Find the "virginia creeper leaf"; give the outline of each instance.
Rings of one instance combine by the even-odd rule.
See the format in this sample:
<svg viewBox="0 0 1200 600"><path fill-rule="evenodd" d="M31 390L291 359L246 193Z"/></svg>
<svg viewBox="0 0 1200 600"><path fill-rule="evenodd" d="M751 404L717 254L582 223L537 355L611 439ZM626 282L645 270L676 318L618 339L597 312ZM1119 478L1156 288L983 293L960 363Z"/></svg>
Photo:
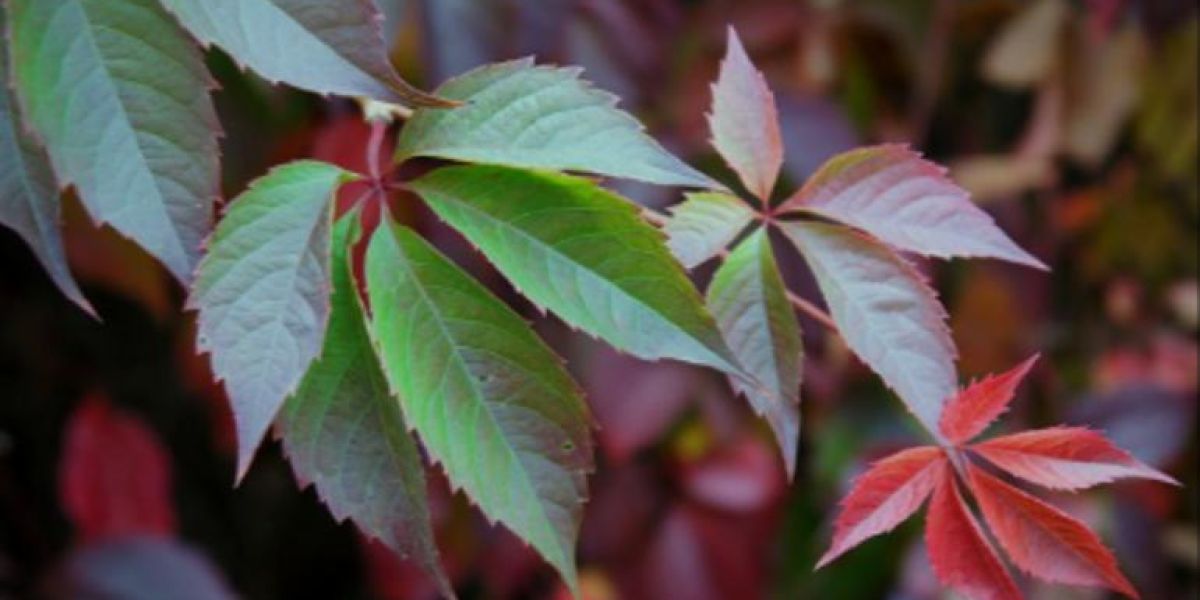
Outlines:
<svg viewBox="0 0 1200 600"><path fill-rule="evenodd" d="M367 333L366 322L351 271L350 248L359 237L357 210L344 215L333 227L331 258L333 292L328 325L320 356L313 362L294 395L285 403L277 421L277 430L295 474L304 486L311 482L336 519L351 519L367 534L378 539L399 554L411 558L435 579L444 597L453 597L453 591L440 567L427 503L425 477L418 448L409 434L397 401L391 395Z"/></svg>
<svg viewBox="0 0 1200 600"><path fill-rule="evenodd" d="M62 507L71 520L80 541L89 542L107 538L131 536L172 537L176 528L169 454L152 430L134 416L115 408L104 398L93 395L84 398L66 425L59 474L59 485Z"/></svg>
<svg viewBox="0 0 1200 600"><path fill-rule="evenodd" d="M244 474L262 438L288 395L292 393L320 350L330 309L330 278L329 265L332 198L340 184L355 177L333 165L312 161L299 161L279 167L252 183L250 188L232 202L209 243L209 250L199 268L188 306L198 310L198 349L211 352L214 375L225 383L235 418L238 443L238 479Z"/></svg>
<svg viewBox="0 0 1200 600"><path fill-rule="evenodd" d="M1144 478L1177 485L1174 480L1137 460L1096 431L1077 427L1057 427L1047 429L1027 431L987 440L970 448L997 466L1027 481L1052 489L1074 491L1124 478Z"/></svg>
<svg viewBox="0 0 1200 600"><path fill-rule="evenodd" d="M1046 266L1016 245L994 222L990 216L971 201L968 192L949 180L945 168L925 160L917 153L902 145L889 144L852 150L834 157L824 164L797 193L787 200L781 209L811 212L861 229L899 249L937 257L989 257L1022 264L1045 270Z"/></svg>
<svg viewBox="0 0 1200 600"><path fill-rule="evenodd" d="M410 185L439 216L481 249L490 261L533 303L548 308L568 323L626 352L648 360L668 358L710 366L736 374L743 374L694 288L667 249L661 233L641 220L632 204L587 180L550 172L534 172L498 166L469 165L439 169Z"/></svg>
<svg viewBox="0 0 1200 600"><path fill-rule="evenodd" d="M949 442L956 445L965 443L979 435L999 416L1007 410L1017 388L1040 356L1035 355L1016 367L1002 374L990 376L971 384L948 401L943 409L939 422L939 429Z"/></svg>
<svg viewBox="0 0 1200 600"><path fill-rule="evenodd" d="M530 58L481 67L444 84L436 93L467 104L454 110L417 110L401 132L396 153L396 162L419 156L520 167L580 171L659 184L720 189L720 185L673 156L646 134L638 120L616 107L617 98L578 78L582 69L535 66Z"/></svg>
<svg viewBox="0 0 1200 600"><path fill-rule="evenodd" d="M364 97L414 106L449 106L453 104L414 88L399 77L390 63L380 28L380 14L371 0L161 0L167 9L205 46L215 44L227 52L239 63L248 67L267 79L317 93Z"/></svg>
<svg viewBox="0 0 1200 600"><path fill-rule="evenodd" d="M973 466L968 465L971 488L986 520L1001 546L1020 569L1046 581L1076 585L1108 587L1135 599L1139 596L1129 582L1120 572L1115 558L1096 535L1082 523L1058 509L1003 482Z"/></svg>
<svg viewBox="0 0 1200 600"><path fill-rule="evenodd" d="M841 502L841 510L835 524L834 540L829 549L819 561L817 567L819 569L869 538L890 531L917 511L944 475L947 463L941 449L930 446L903 450L876 463L857 479L852 489Z"/></svg>
<svg viewBox="0 0 1200 600"><path fill-rule="evenodd" d="M936 576L942 584L957 591L972 600L1021 600L1022 594L998 556L995 549L985 535L964 501L951 470L944 470L933 494L926 519L925 539L930 562Z"/></svg>
<svg viewBox="0 0 1200 600"><path fill-rule="evenodd" d="M386 223L374 232L367 252L366 272L372 316L370 326L391 389L398 394L405 418L434 460L442 465L453 486L464 490L489 518L503 523L534 548L577 589L574 553L586 492L586 475L593 467L588 413L579 391L556 357L518 315L404 226Z"/></svg>
<svg viewBox="0 0 1200 600"><path fill-rule="evenodd" d="M708 289L707 303L726 341L741 365L753 375L755 380L763 383L771 393L764 393L735 379L731 380L734 388L745 395L756 412L765 418L774 432L790 478L794 473L800 423L799 394L803 349L799 326L776 262L766 230L760 228L739 244L718 269Z"/></svg>
<svg viewBox="0 0 1200 600"><path fill-rule="evenodd" d="M943 403L955 393L957 387L955 361L956 351L945 324L945 311L920 274L903 259L869 237L836 225L805 221L780 223L781 229L797 246L811 268L839 330L849 347L895 391L914 415L935 437L939 436L937 425Z"/></svg>
<svg viewBox="0 0 1200 600"><path fill-rule="evenodd" d="M718 79L712 87L713 105L708 119L713 138L714 147L736 173L748 190L764 202L769 200L783 162L783 147L775 99L763 76L751 62L735 30L731 26L728 31L726 56L722 62Z"/></svg>
<svg viewBox="0 0 1200 600"><path fill-rule="evenodd" d="M44 150L23 127L16 102L9 89L9 58L2 32L6 30L4 8L0 6L0 222L20 235L55 284L66 297L91 315L94 311L80 290L69 269L59 229L60 205L59 194L48 158Z"/></svg>
<svg viewBox="0 0 1200 600"><path fill-rule="evenodd" d="M157 257L180 282L190 281L201 251L201 243L211 228L213 202L219 193L217 132L219 128L208 92L213 85L197 49L155 0L14 0L9 3L13 80L25 117L44 142L60 185L73 184L94 219L109 224Z"/></svg>
<svg viewBox="0 0 1200 600"><path fill-rule="evenodd" d="M672 216L663 230L668 237L668 247L685 268L691 269L715 257L748 226L756 213L739 198L720 192L699 192L687 194L685 201L670 208Z"/></svg>

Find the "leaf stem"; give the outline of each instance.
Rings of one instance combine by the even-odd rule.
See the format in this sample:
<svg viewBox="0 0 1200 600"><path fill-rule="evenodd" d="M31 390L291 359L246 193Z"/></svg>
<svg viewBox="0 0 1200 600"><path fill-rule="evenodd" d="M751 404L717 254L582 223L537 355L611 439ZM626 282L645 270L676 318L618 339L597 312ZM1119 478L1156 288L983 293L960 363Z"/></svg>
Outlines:
<svg viewBox="0 0 1200 600"><path fill-rule="evenodd" d="M838 329L832 317L827 313L807 300L788 290L787 296L792 305L830 330L836 333ZM670 221L669 217L657 211L647 207L642 207L643 218L656 226L663 227ZM729 251L724 249L718 254L723 260L728 257Z"/></svg>

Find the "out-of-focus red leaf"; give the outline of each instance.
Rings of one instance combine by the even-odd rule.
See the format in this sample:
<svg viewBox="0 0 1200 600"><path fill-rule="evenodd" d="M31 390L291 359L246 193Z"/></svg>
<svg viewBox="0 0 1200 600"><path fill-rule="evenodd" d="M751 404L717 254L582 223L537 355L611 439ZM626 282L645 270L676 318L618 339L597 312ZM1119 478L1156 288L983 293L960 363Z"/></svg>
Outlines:
<svg viewBox="0 0 1200 600"><path fill-rule="evenodd" d="M890 531L918 510L942 477L946 467L946 459L941 449L929 446L904 450L876 463L856 481L852 489L841 502L841 511L836 520L833 543L817 565L819 569L868 538Z"/></svg>
<svg viewBox="0 0 1200 600"><path fill-rule="evenodd" d="M1115 558L1098 537L1081 522L1062 511L985 473L977 467L968 465L971 489L980 506L988 525L1007 554L1020 569L1034 576L1050 582L1109 588L1136 599L1139 595L1120 571Z"/></svg>
<svg viewBox="0 0 1200 600"><path fill-rule="evenodd" d="M1052 489L1074 491L1124 478L1144 478L1178 485L1175 480L1140 462L1095 431L1084 428L1057 427L1046 429L1022 432L985 441L972 446L973 450L998 467L1027 481Z"/></svg>
<svg viewBox="0 0 1200 600"><path fill-rule="evenodd" d="M67 424L59 472L61 504L75 526L80 539L86 541L133 535L170 536L175 532L175 516L172 501L169 458L155 434L136 418L113 407L98 394L85 398Z"/></svg>
<svg viewBox="0 0 1200 600"><path fill-rule="evenodd" d="M763 76L753 65L734 29L729 27L727 39L727 53L721 65L719 78L712 87L713 103L709 121L715 147L750 192L765 202L769 200L783 162L783 148L775 99Z"/></svg>
<svg viewBox="0 0 1200 600"><path fill-rule="evenodd" d="M862 229L898 249L935 257L982 257L999 259L1045 270L1046 266L1014 243L995 223L991 217L972 202L967 191L950 181L945 168L924 159L904 145L886 144L849 151L827 161L802 188L782 205L781 210L811 212Z"/></svg>
<svg viewBox="0 0 1200 600"><path fill-rule="evenodd" d="M1034 355L1016 367L1002 374L989 376L972 384L948 401L943 410L939 423L940 429L949 442L958 445L966 442L977 436L999 416L1006 411L1018 387L1038 359L1039 355Z"/></svg>
<svg viewBox="0 0 1200 600"><path fill-rule="evenodd" d="M931 564L937 577L943 584L974 600L999 600L1020 599L1022 595L1007 570L999 559L995 550L985 536L963 499L950 470L944 470L933 495L927 515L925 538Z"/></svg>
<svg viewBox="0 0 1200 600"><path fill-rule="evenodd" d="M715 574L707 565L703 553L703 545L687 511L682 508L677 508L664 516L656 537L650 544L642 561L641 578L630 597L639 599L670 598L685 598L689 600L719 600L720 596L713 581Z"/></svg>
<svg viewBox="0 0 1200 600"><path fill-rule="evenodd" d="M581 529L579 555L601 562L618 561L627 557L630 548L642 548L650 538L668 499L661 475L648 465L635 463L600 470L591 480L591 495Z"/></svg>
<svg viewBox="0 0 1200 600"><path fill-rule="evenodd" d="M386 546L375 540L360 535L360 547L366 573L373 597L382 600L430 600L437 597L437 587L432 578L423 572L414 562L400 559Z"/></svg>
<svg viewBox="0 0 1200 600"><path fill-rule="evenodd" d="M691 498L710 507L732 512L747 513L764 509L781 496L785 483L775 453L759 438L747 436L731 444L722 445L713 455L704 460L684 467L683 481L685 489Z"/></svg>
<svg viewBox="0 0 1200 600"><path fill-rule="evenodd" d="M1122 347L1110 350L1101 355L1092 368L1093 376L1098 388L1105 391L1123 388L1133 384L1157 384L1173 390L1194 393L1197 388L1197 380L1200 374L1196 368L1200 361L1196 340L1175 334L1163 333L1155 336L1148 348L1136 348Z"/></svg>

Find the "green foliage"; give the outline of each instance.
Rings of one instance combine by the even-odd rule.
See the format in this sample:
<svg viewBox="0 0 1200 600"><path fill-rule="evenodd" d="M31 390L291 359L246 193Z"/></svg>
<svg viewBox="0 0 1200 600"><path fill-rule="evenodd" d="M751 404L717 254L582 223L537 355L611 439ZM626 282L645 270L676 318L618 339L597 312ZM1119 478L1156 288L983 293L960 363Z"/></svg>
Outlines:
<svg viewBox="0 0 1200 600"><path fill-rule="evenodd" d="M277 419L278 432L298 480L312 483L336 519L351 519L363 530L400 554L415 561L433 576L446 597L453 594L439 563L426 495L425 476L418 448L408 431L395 397L390 392L369 338L364 313L351 272L351 246L359 239L358 211L339 218L333 229L331 259L333 289L329 321L321 353L303 378L295 394L287 400Z"/></svg>
<svg viewBox="0 0 1200 600"><path fill-rule="evenodd" d="M13 82L29 125L45 142L61 186L74 185L87 209L97 221L109 223L158 258L182 282L188 282L201 255L201 243L210 229L213 203L218 195L217 121L208 93L211 83L199 53L156 0L103 1L93 0L15 0L9 3L9 30Z"/></svg>
<svg viewBox="0 0 1200 600"><path fill-rule="evenodd" d="M527 59L482 67L450 81L437 90L438 95L468 103L457 110L418 110L402 131L396 153L397 162L420 156L520 167L581 171L660 184L720 188L719 184L671 155L643 131L641 123L616 107L617 98L580 79L580 69L537 66Z"/></svg>
<svg viewBox="0 0 1200 600"><path fill-rule="evenodd" d="M411 184L437 214L476 245L534 303L547 308L571 325L607 341L616 348L645 359L673 358L742 374L696 292L666 248L662 236L638 217L636 209L623 199L587 181L569 176L487 166L467 166L442 169Z"/></svg>
<svg viewBox="0 0 1200 600"><path fill-rule="evenodd" d="M490 518L502 522L530 544L575 587L574 546L582 516L587 473L592 470L592 447L588 433L589 417L576 386L553 353L535 336L528 324L409 229L397 224L384 224L373 235L366 256L366 275L372 312L371 333L380 351L389 384L400 399L404 414L434 460L441 464L453 485L463 489Z"/></svg>
<svg viewBox="0 0 1200 600"><path fill-rule="evenodd" d="M755 211L737 197L718 192L688 193L685 200L671 208L671 218L664 227L670 250L685 267L691 269L715 257L729 245L754 219Z"/></svg>

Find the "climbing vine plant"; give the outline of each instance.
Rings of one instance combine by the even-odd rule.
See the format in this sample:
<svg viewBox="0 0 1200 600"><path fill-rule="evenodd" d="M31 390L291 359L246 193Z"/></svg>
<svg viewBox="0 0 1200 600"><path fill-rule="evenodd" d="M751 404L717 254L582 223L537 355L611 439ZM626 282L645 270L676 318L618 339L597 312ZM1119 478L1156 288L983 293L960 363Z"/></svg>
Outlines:
<svg viewBox="0 0 1200 600"><path fill-rule="evenodd" d="M938 166L900 144L867 147L834 157L782 202L772 202L783 156L773 95L731 30L709 117L713 143L753 203L666 152L611 96L583 80L579 69L540 65L529 59L484 66L425 93L404 82L388 62L371 3L358 0L6 0L0 58L0 221L22 235L66 298L93 313L67 266L58 228L61 190L71 186L90 215L139 244L189 290L187 307L198 314L197 348L209 354L235 414L239 480L270 429L281 441L299 482L314 485L329 509L426 569L447 597L454 593L439 564L426 498L424 461L434 464L487 516L526 540L578 592L574 550L594 460L588 406L562 362L521 317L390 212L389 191L407 189L481 251L527 300L573 327L639 359L683 361L719 370L773 430L789 476L795 471L803 356L797 308L830 328L892 389L934 442L883 460L861 477L843 504L824 565L865 539L891 529L930 498L927 547L938 579L972 598L1018 597L1021 593L962 495L969 490L997 542L1021 571L1057 583L1105 586L1136 597L1107 548L1081 523L996 476L1001 471L1046 488L1076 490L1126 476L1170 481L1087 429L1054 428L970 443L1006 406L1032 362L959 391L954 349L939 300L902 251L937 258L988 258L1047 268L1009 239ZM358 174L318 161L280 165L254 182L213 219L219 192L218 125L200 47L216 46L262 77L308 91L357 98L373 128L371 153L390 126L400 128L390 165ZM771 237L794 244L816 278L829 314L785 288ZM668 216L641 207L600 185L597 178L625 179L689 190ZM702 296L685 270L719 257L721 265ZM333 197L352 181L365 181L367 192L340 215ZM439 166L414 179L400 180L396 167L417 158L438 159Z"/></svg>

